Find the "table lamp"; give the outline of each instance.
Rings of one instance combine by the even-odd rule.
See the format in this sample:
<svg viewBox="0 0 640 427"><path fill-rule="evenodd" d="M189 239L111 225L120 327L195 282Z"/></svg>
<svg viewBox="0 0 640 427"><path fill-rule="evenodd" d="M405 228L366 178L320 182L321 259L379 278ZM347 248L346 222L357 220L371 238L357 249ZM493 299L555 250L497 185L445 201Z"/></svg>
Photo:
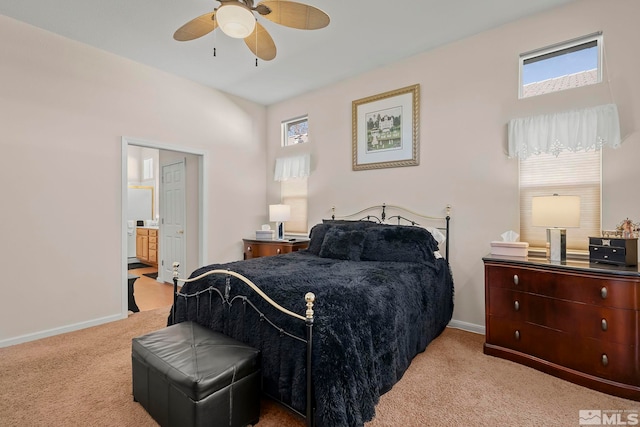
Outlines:
<svg viewBox="0 0 640 427"><path fill-rule="evenodd" d="M566 261L566 227L580 227L580 196L560 196L555 194L552 196L536 196L532 197L532 226L547 226L547 258L552 261Z"/></svg>
<svg viewBox="0 0 640 427"><path fill-rule="evenodd" d="M282 204L278 204L274 205L269 205L269 217L271 222L276 222L277 232L277 240L284 240L284 221L290 220L290 206Z"/></svg>

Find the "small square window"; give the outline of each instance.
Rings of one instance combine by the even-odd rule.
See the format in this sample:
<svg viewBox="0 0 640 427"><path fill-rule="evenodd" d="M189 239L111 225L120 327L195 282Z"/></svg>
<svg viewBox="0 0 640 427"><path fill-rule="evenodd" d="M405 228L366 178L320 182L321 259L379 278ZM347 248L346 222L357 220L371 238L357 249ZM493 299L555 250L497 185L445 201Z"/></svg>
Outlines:
<svg viewBox="0 0 640 427"><path fill-rule="evenodd" d="M285 147L308 142L308 116L305 116L282 122L282 127L281 131L282 137L282 146Z"/></svg>
<svg viewBox="0 0 640 427"><path fill-rule="evenodd" d="M598 33L548 47L525 53L520 55L520 75L519 98L525 98L598 83L602 81L601 53L602 49L602 34Z"/></svg>

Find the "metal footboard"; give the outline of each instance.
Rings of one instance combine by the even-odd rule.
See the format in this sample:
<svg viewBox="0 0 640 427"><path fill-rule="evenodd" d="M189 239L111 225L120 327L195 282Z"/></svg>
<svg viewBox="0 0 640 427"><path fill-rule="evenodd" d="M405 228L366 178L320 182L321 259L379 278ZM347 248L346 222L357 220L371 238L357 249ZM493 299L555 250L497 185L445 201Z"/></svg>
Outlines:
<svg viewBox="0 0 640 427"><path fill-rule="evenodd" d="M198 300L203 295L207 295L211 298L216 295L225 309L230 310L234 302L239 300L243 304L247 304L269 325L277 330L280 334L299 341L306 345L306 405L304 414L274 396L269 396L292 411L305 418L307 426L311 427L315 424L314 415L314 399L312 376L312 347L315 295L309 291L305 296L306 310L304 317L281 306L274 301L249 279L242 275L233 271L217 269L208 271L196 277L188 279L180 279L178 271L179 263L173 262L173 276L174 294L172 311L171 315L174 323L176 319L176 305L179 298L183 298L187 301L194 298ZM301 321L305 322L306 336L303 338L283 329L274 323L251 302L246 295L236 295L231 297L230 277L235 277L247 285L264 300L273 307L286 315ZM211 275L222 275L226 276L224 291L212 286L189 295L178 291L178 283L188 283L197 281Z"/></svg>

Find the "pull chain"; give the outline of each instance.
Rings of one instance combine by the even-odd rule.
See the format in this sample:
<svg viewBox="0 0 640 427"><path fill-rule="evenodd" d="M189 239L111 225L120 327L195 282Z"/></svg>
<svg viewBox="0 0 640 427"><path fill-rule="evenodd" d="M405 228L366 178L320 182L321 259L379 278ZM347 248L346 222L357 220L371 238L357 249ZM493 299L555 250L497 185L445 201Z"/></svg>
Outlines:
<svg viewBox="0 0 640 427"><path fill-rule="evenodd" d="M213 39L213 57L216 57L216 33L214 30ZM215 13L212 17L212 20L214 20L214 24L216 24L217 24L217 19L215 15ZM215 25L214 25L214 29L215 29Z"/></svg>
<svg viewBox="0 0 640 427"><path fill-rule="evenodd" d="M255 48L256 54L255 63L255 67L258 67L258 29L257 24L258 26L257 18L256 20L256 25L255 29L256 37L256 50Z"/></svg>

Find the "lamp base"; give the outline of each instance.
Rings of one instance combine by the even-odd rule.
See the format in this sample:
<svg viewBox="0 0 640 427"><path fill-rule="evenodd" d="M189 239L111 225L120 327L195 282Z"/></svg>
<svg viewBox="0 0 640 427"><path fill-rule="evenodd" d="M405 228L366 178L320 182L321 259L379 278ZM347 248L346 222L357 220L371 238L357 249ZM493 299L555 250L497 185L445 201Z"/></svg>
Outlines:
<svg viewBox="0 0 640 427"><path fill-rule="evenodd" d="M551 261L566 261L566 229L562 228L547 228L547 258Z"/></svg>
<svg viewBox="0 0 640 427"><path fill-rule="evenodd" d="M276 239L279 240L284 240L284 223L282 222L278 222L276 223L277 231L276 235L277 233Z"/></svg>

